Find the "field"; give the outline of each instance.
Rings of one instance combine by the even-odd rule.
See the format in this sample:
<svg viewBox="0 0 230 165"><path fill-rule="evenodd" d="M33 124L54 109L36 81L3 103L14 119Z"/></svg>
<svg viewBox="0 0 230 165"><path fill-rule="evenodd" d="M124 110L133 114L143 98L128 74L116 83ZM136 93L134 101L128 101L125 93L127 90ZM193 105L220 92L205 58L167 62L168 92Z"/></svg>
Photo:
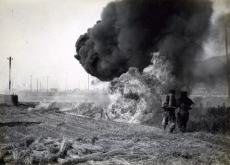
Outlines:
<svg viewBox="0 0 230 165"><path fill-rule="evenodd" d="M103 120L96 120L91 118L74 115L72 115L66 111L61 111L57 108L51 107L47 109L41 108L34 109L24 105L17 107L0 106L0 164L64 164L99 165L125 165L178 164L192 164L221 164L225 165L230 164L230 136L226 135L217 135L201 132L193 132L181 134L179 133L169 134L158 128L133 124L129 124Z"/></svg>

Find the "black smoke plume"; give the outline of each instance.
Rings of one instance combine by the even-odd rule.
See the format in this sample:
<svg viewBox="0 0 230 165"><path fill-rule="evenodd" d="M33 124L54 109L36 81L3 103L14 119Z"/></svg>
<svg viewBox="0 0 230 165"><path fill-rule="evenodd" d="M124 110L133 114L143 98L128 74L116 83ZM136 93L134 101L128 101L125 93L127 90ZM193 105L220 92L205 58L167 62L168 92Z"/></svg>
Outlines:
<svg viewBox="0 0 230 165"><path fill-rule="evenodd" d="M202 48L202 43L209 26L210 18L212 11L212 3L208 0L124 0L109 3L104 9L101 16L101 20L96 23L92 28L88 29L88 32L81 36L76 43L76 57L88 73L104 81L109 81L125 72L131 67L136 67L141 71L150 64L152 56L151 57L152 52L160 52L160 54L172 67L171 74L177 79L184 82L188 80L192 75L193 66Z"/></svg>

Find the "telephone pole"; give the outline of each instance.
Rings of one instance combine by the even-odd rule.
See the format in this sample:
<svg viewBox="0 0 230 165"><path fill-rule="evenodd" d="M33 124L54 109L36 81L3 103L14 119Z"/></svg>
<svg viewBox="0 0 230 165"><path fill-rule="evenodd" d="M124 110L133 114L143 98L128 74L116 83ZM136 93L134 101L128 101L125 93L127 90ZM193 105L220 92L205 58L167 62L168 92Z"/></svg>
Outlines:
<svg viewBox="0 0 230 165"><path fill-rule="evenodd" d="M7 58L9 61L9 94L11 94L11 66L13 58L11 56Z"/></svg>
<svg viewBox="0 0 230 165"><path fill-rule="evenodd" d="M40 82L40 91L42 91L42 85L40 80L39 84Z"/></svg>
<svg viewBox="0 0 230 165"><path fill-rule="evenodd" d="M66 72L65 83L65 92L69 91L68 90L68 74Z"/></svg>
<svg viewBox="0 0 230 165"><path fill-rule="evenodd" d="M89 78L90 78L88 73L88 92L89 90Z"/></svg>
<svg viewBox="0 0 230 165"><path fill-rule="evenodd" d="M228 67L230 66L230 61L229 61L230 59L229 54L229 50L228 48L229 44L229 40L228 36L229 38L228 34L229 36L228 32L228 28L229 28L227 23L227 19L225 17L225 22L224 24L225 28L224 26L225 32L225 40L226 56L226 64L227 72L226 70L227 76L226 74L227 78L227 88L228 88L227 90L228 94L227 92L227 97L230 98L230 72Z"/></svg>
<svg viewBox="0 0 230 165"><path fill-rule="evenodd" d="M49 84L48 80L49 82L49 77L47 75L47 93L49 90L49 85L48 82Z"/></svg>
<svg viewBox="0 0 230 165"><path fill-rule="evenodd" d="M39 80L37 78L37 94L39 90Z"/></svg>
<svg viewBox="0 0 230 165"><path fill-rule="evenodd" d="M30 77L30 92L32 92L33 88L32 90L33 86L32 88L33 81L32 83L33 79L32 81L33 78L31 74Z"/></svg>

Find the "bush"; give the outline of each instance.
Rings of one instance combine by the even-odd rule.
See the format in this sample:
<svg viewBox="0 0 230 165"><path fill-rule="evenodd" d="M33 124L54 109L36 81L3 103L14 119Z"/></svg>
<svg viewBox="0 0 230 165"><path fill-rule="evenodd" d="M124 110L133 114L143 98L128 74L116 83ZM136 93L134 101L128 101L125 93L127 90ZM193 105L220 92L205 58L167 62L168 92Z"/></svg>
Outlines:
<svg viewBox="0 0 230 165"><path fill-rule="evenodd" d="M226 133L230 133L230 107L220 106L216 106L218 107L209 107L201 109L197 108L194 109L194 112L191 113L190 122L189 120L188 127L188 131L204 131L214 133L221 133L225 134ZM204 114L200 113L202 112L206 112Z"/></svg>
<svg viewBox="0 0 230 165"><path fill-rule="evenodd" d="M84 102L86 103L81 103L75 108L70 111L67 111L73 113L74 113L78 115L81 115L96 119L98 119L105 118L104 114L104 110L102 106L91 102Z"/></svg>

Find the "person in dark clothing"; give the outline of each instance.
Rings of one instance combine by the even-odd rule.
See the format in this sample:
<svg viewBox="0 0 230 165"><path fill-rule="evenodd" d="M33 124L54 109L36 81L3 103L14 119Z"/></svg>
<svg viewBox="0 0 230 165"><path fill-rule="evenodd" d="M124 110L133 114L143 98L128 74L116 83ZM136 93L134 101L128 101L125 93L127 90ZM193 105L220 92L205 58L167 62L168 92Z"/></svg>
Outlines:
<svg viewBox="0 0 230 165"><path fill-rule="evenodd" d="M179 128L181 132L186 132L187 124L187 123L189 119L189 112L192 108L191 106L194 104L192 100L186 95L188 95L186 91L182 91L180 95L180 98L178 100L178 104L179 110L177 114L177 122L178 128Z"/></svg>
<svg viewBox="0 0 230 165"><path fill-rule="evenodd" d="M162 102L162 106L163 110L164 110L163 115L162 125L164 130L166 129L167 125L169 125L169 132L172 133L173 133L174 130L176 125L176 120L175 111L177 107L176 102L175 94L175 90L169 90L169 94L166 95Z"/></svg>

